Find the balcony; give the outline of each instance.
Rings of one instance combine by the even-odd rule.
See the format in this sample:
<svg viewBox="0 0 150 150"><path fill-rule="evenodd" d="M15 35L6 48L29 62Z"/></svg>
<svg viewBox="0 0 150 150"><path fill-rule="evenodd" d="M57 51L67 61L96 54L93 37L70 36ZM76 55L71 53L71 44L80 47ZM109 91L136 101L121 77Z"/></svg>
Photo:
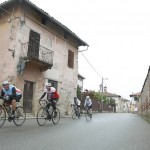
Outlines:
<svg viewBox="0 0 150 150"><path fill-rule="evenodd" d="M53 65L53 58L54 52L49 49L46 48L40 45L34 45L36 44L32 45L28 43L22 43L21 48L21 58L25 60L27 60L32 63L34 63L38 65L40 67L41 71L46 71L47 69L51 69L51 68Z"/></svg>

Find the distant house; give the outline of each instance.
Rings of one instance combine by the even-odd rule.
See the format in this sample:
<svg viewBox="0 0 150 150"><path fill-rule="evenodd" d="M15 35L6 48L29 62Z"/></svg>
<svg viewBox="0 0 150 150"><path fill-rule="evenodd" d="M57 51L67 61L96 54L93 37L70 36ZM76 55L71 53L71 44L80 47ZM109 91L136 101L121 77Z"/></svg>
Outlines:
<svg viewBox="0 0 150 150"><path fill-rule="evenodd" d="M112 111L119 113L129 112L130 105L130 101L121 97L120 95L115 94L108 92L107 91L105 88L104 92L100 92L100 94L111 100L114 100L114 104L115 104L113 109L115 109Z"/></svg>
<svg viewBox="0 0 150 150"><path fill-rule="evenodd" d="M138 113L142 115L148 120L150 121L150 68L149 66L148 72L143 85L140 95L139 99L138 108Z"/></svg>
<svg viewBox="0 0 150 150"><path fill-rule="evenodd" d="M140 96L140 92L136 93L132 93L130 96L132 99L130 103L131 111L133 113L138 112L138 105Z"/></svg>
<svg viewBox="0 0 150 150"><path fill-rule="evenodd" d="M113 99L115 102L114 109L113 107L114 111L113 109L114 112L118 112L118 106L119 108L118 103L121 98L121 96L119 95L108 92L107 91L106 87L104 91L105 92L100 92L100 95L102 95L109 99Z"/></svg>
<svg viewBox="0 0 150 150"><path fill-rule="evenodd" d="M118 107L122 108L120 110L121 113L127 113L131 112L130 109L130 100L124 99L126 98L121 98L120 101L120 105L119 103L120 106Z"/></svg>
<svg viewBox="0 0 150 150"><path fill-rule="evenodd" d="M0 49L0 61L1 59L0 68L1 75L0 78L0 83L4 80L8 80L15 84L19 88L23 91L23 97L21 101L22 105L26 110L26 112L36 115L39 105L38 100L42 94L45 82L49 82L57 89L60 94L59 108L60 108L62 114L66 112L68 108L70 102L76 94L78 75L78 62L76 61L78 58L78 46L88 46L88 44L81 39L73 32L67 27L52 17L50 15L28 0L10 0L0 4L0 42L1 40Z"/></svg>

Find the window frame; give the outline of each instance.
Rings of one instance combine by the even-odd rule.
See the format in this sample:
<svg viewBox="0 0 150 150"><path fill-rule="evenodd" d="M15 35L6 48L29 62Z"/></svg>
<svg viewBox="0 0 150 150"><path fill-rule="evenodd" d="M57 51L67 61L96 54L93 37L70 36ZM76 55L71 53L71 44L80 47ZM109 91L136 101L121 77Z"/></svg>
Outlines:
<svg viewBox="0 0 150 150"><path fill-rule="evenodd" d="M68 67L73 69L74 67L74 52L70 50L68 50Z"/></svg>
<svg viewBox="0 0 150 150"><path fill-rule="evenodd" d="M48 79L48 83L51 83L51 86L55 88L57 91L58 87L58 81L52 80L53 79Z"/></svg>

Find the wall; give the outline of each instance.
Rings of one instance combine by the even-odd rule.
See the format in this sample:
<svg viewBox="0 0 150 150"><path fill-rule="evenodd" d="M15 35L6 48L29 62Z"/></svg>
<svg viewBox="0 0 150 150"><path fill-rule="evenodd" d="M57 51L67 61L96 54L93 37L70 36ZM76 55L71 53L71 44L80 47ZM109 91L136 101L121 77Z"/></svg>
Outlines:
<svg viewBox="0 0 150 150"><path fill-rule="evenodd" d="M12 52L9 50L15 50L15 47L14 42L16 39L16 32L18 25L18 21L16 20L12 22L9 20L13 18L10 14L2 12L2 13L0 14L4 16L0 17L0 42L1 40L0 49L0 61L1 59L0 66L0 71L1 75L0 78L0 82L2 82L4 80L10 80L14 79L15 73L15 59L12 55ZM7 11L11 11L13 10L9 10Z"/></svg>
<svg viewBox="0 0 150 150"><path fill-rule="evenodd" d="M73 100L73 97L76 96L77 81L78 67L78 60L77 62L78 55L78 51L77 46L73 39L69 38L65 40L63 36L64 32L53 25L49 22L46 26L41 24L41 16L36 12L32 10L28 7L24 6L24 12L20 7L16 6L13 13L16 16L20 16L9 22L6 21L12 16L6 16L3 22L0 18L0 32L1 36L0 39L3 43L3 45L0 45L0 56L1 60L0 67L2 68L0 71L3 73L0 78L2 82L6 77L11 78L13 83L19 88L23 91L24 84L24 80L28 80L31 81L36 82L33 105L33 111L35 115L38 105L36 99L42 94L43 88L43 83L47 81L47 79L51 79L57 81L58 81L58 91L60 95L59 107L62 113L67 113L65 112L71 110L70 104ZM43 46L53 51L54 51L53 67L45 72L40 72L38 66L31 64L26 63L26 65L22 74L18 74L16 68L17 70L17 65L20 57L22 53L22 43L26 43L29 41L29 37L30 29L34 31L39 33L41 38L40 43ZM68 53L68 49L73 50L75 58L74 59L74 67L75 68L71 69L67 67ZM15 50L15 54L13 58L11 53L8 49Z"/></svg>
<svg viewBox="0 0 150 150"><path fill-rule="evenodd" d="M140 97L138 107L138 111L139 109L138 113L144 117L146 119L150 121L150 73L148 69L148 73L144 83Z"/></svg>

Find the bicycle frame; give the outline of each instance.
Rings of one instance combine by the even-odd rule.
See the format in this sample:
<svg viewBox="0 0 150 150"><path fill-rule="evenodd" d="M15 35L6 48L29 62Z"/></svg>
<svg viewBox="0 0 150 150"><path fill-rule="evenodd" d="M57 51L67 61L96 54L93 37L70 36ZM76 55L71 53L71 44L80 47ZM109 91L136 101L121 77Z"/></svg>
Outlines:
<svg viewBox="0 0 150 150"><path fill-rule="evenodd" d="M51 113L49 113L49 109L53 106L51 106L51 102L48 101L48 100L40 100L39 103L42 107L45 107L47 114L50 115L52 114L52 110ZM50 104L50 107L48 109L47 105ZM44 103L44 104L43 106L41 102L43 101Z"/></svg>
<svg viewBox="0 0 150 150"><path fill-rule="evenodd" d="M37 115L37 123L41 126L45 125L45 124L48 119L50 121L51 119L53 123L56 124L59 122L60 118L60 112L58 108L55 109L57 110L54 110L51 104L52 103L47 100L40 100L39 103L42 107L38 110ZM47 105L50 104L50 105L48 108ZM41 103L44 102L44 104ZM57 101L56 102L57 104Z"/></svg>
<svg viewBox="0 0 150 150"><path fill-rule="evenodd" d="M91 110L87 107L86 106L86 110L85 114L86 120L91 120L92 116L92 110Z"/></svg>
<svg viewBox="0 0 150 150"><path fill-rule="evenodd" d="M72 117L74 120L77 116L80 120L80 113L79 109L75 104L71 104L72 110ZM75 114L74 115L74 113L75 113Z"/></svg>
<svg viewBox="0 0 150 150"><path fill-rule="evenodd" d="M14 116L12 116L12 109L11 105L13 104L9 103L7 104L1 96L0 98L3 99L3 104L0 105L1 110L3 117L2 115L0 127L2 127L5 122L6 118L7 120L6 115L8 115L8 120L9 122L13 121L16 126L21 126L24 122L26 118L26 114L22 106L17 106L14 113Z"/></svg>

